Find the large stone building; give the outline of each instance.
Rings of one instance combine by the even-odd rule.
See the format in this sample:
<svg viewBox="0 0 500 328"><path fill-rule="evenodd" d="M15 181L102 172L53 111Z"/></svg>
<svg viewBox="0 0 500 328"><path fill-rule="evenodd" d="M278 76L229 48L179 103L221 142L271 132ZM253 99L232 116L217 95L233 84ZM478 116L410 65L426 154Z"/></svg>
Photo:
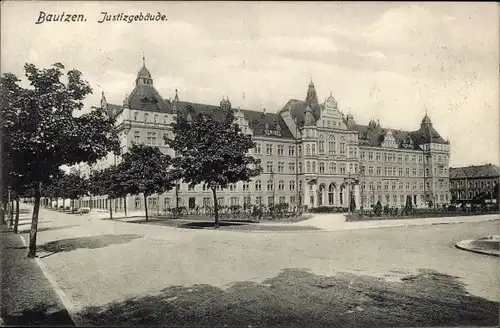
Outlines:
<svg viewBox="0 0 500 328"><path fill-rule="evenodd" d="M488 164L484 165L450 168L450 189L452 200L457 203L470 202L475 196L482 196L495 202L498 197L498 195L494 193L495 188L500 182L500 170L497 165Z"/></svg>
<svg viewBox="0 0 500 328"><path fill-rule="evenodd" d="M250 152L262 161L263 173L248 183L239 182L220 192L219 204L230 205L287 203L293 206L298 204L313 207L325 205L347 207L350 199L354 199L357 209L361 205L367 208L379 201L397 207L403 206L408 195L420 207L431 201L444 204L450 200L448 175L450 143L442 138L434 128L429 117L425 115L418 129L412 132L382 128L379 123L372 120L367 126L357 124L352 114L344 116L332 94L320 105L314 84L311 80L304 100L291 99L276 113L236 108L236 115L243 132L251 135L257 146ZM103 93L101 104L115 119L123 152L134 142L157 146L166 154L175 155L163 139L172 136L171 124L177 114L186 116L188 104L195 112L207 112L216 113L215 109L222 106L231 106L229 99L223 98L219 106L200 104L181 101L176 89L174 99L166 100L156 91L150 71L143 65L137 75L134 88L120 106L107 103ZM201 185L192 188L182 183L177 190L150 197L148 204L159 212L166 208L177 206L197 207L212 206L211 191ZM85 199L85 205L105 209L108 203L102 196L94 199ZM91 169L100 169L120 162L120 158L110 155ZM139 195L127 199L127 209L140 210L143 203ZM121 211L125 205L120 199L113 207ZM85 166L79 170L85 175L90 175L90 168Z"/></svg>

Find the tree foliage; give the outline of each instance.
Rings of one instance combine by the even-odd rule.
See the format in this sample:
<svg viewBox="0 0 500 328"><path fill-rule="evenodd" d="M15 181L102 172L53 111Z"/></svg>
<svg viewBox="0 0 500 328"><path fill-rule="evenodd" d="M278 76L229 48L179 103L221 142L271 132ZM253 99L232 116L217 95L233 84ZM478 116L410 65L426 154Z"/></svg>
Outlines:
<svg viewBox="0 0 500 328"><path fill-rule="evenodd" d="M29 181L37 185L34 189L35 202L30 237L29 257L34 257L36 253L36 235L42 185L50 181L51 176L63 165L72 165L83 161L93 163L111 151L119 153L119 143L115 132L113 119L108 117L104 109L98 108L77 117L76 113L84 107L84 98L93 91L88 82L82 79L82 73L77 70L70 70L65 74L64 67L60 62L49 68L41 70L32 64L25 64L25 74L30 87L24 88L19 84L20 80L15 75L7 73L1 77L1 100L4 105L2 128L6 142L3 148L4 153L16 164L14 172L25 181Z"/></svg>
<svg viewBox="0 0 500 328"><path fill-rule="evenodd" d="M172 189L175 184L174 182L176 177L172 171L172 161L171 157L161 152L159 148L140 144L133 144L128 151L123 156L123 160L117 167L115 172L117 183L115 190L121 190L129 194L135 195L140 194L144 194L146 221L148 218L147 197L153 194L160 194Z"/></svg>
<svg viewBox="0 0 500 328"><path fill-rule="evenodd" d="M198 113L193 119L191 118L192 108L188 108L189 114L186 118L179 112L173 125L174 138L167 141L174 150L177 156L174 160L174 166L185 183L196 185L204 182L213 191L215 219L215 227L218 227L218 209L216 187L226 188L231 183L235 183L239 181L248 181L261 173L260 161L248 154L249 150L255 146L251 136L243 134L240 127L235 121L235 112L230 108L219 108L216 118L214 114L204 113Z"/></svg>

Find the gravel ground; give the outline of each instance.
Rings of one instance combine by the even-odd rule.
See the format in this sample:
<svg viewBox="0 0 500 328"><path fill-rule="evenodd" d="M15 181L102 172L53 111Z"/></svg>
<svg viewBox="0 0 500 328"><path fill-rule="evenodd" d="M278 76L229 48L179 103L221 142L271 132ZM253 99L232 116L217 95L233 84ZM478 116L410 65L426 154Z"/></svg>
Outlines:
<svg viewBox="0 0 500 328"><path fill-rule="evenodd" d="M454 246L457 241L499 233L498 222L483 222L329 232L305 231L287 233L223 231L200 229L184 229L148 224L130 224L42 211L43 224L38 241L43 263L79 312L79 316L90 325L111 324L124 325L155 324L255 326L289 325L306 326L399 326L480 325L498 322L499 280L498 259L458 250Z"/></svg>

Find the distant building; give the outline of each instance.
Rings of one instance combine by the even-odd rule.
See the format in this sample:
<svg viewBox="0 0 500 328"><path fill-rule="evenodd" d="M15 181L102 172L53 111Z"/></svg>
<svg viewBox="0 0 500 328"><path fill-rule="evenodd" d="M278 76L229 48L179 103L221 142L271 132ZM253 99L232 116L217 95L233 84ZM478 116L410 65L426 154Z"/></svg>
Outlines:
<svg viewBox="0 0 500 328"><path fill-rule="evenodd" d="M378 201L385 205L403 207L409 195L414 205L425 206L431 201L435 204L450 202L448 174L450 143L442 138L433 126L429 117L425 115L418 130L406 131L384 128L373 119L367 126L356 123L352 114L344 115L331 93L321 105L312 80L308 87L304 101L291 99L276 113L242 109L236 109L236 118L244 133L251 135L257 146L250 153L262 161L263 173L249 182L240 182L218 192L220 205L244 205L286 203L293 205L348 207L349 193L358 208L362 205L367 209ZM170 100L164 99L154 87L151 74L144 64L137 74L134 88L121 105L108 104L103 94L101 106L116 118L116 125L123 153L133 142L156 146L165 154L175 155L163 139L173 137L171 125L177 115L188 116L188 106L193 109L191 113L208 112L217 116L217 107L232 107L230 100L224 97L218 106L180 101L176 89L174 98ZM178 190L148 197L153 211L178 206L192 207L214 206L210 190L202 185L191 187L183 182ZM115 207L119 212L125 206L131 210L140 210L144 203L140 196L130 196L125 203L118 199ZM120 158L111 154L91 168L100 169L120 162ZM92 201L92 207L105 209L108 205L106 197L84 198L88 205ZM91 173L88 166L82 172Z"/></svg>
<svg viewBox="0 0 500 328"><path fill-rule="evenodd" d="M483 195L487 199L495 200L499 197L494 192L495 187L500 181L500 171L498 166L490 164L485 165L450 168L450 190L453 201L460 202L471 201L474 197Z"/></svg>

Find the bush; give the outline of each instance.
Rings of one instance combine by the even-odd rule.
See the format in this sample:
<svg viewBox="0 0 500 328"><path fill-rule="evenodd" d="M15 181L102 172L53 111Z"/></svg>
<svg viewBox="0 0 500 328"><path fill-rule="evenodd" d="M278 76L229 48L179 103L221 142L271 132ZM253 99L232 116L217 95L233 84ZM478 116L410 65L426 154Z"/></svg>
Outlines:
<svg viewBox="0 0 500 328"><path fill-rule="evenodd" d="M348 208L347 207L335 206L321 206L310 209L310 212L315 213L341 213L348 212Z"/></svg>
<svg viewBox="0 0 500 328"><path fill-rule="evenodd" d="M382 205L380 201L377 201L377 202L374 208L374 213L375 215L380 217L382 214Z"/></svg>

